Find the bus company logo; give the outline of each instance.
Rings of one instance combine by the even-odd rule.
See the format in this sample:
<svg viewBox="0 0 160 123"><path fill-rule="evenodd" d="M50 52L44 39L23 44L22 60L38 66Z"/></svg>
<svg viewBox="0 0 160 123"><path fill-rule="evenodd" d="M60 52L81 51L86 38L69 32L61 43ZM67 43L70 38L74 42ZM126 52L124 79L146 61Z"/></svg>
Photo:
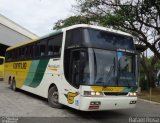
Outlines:
<svg viewBox="0 0 160 123"><path fill-rule="evenodd" d="M107 91L111 92L115 90L112 88L107 87L103 87L102 90L103 91Z"/></svg>
<svg viewBox="0 0 160 123"><path fill-rule="evenodd" d="M78 92L74 93L73 92L69 92L66 94L65 95L67 98L67 100L69 104L73 104L74 103L74 99L78 94Z"/></svg>
<svg viewBox="0 0 160 123"><path fill-rule="evenodd" d="M27 63L25 62L21 63L13 63L13 69L26 69L27 67Z"/></svg>
<svg viewBox="0 0 160 123"><path fill-rule="evenodd" d="M103 87L102 90L104 92L122 92L124 89L124 87Z"/></svg>

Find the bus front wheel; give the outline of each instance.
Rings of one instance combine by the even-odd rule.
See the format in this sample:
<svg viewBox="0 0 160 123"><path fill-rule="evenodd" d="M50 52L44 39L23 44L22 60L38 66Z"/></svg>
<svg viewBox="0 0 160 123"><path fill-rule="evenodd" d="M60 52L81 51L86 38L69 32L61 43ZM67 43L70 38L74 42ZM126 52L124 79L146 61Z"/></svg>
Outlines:
<svg viewBox="0 0 160 123"><path fill-rule="evenodd" d="M59 103L59 95L58 90L56 86L52 86L49 90L48 95L48 102L51 107L56 108L62 108L63 107L62 104Z"/></svg>

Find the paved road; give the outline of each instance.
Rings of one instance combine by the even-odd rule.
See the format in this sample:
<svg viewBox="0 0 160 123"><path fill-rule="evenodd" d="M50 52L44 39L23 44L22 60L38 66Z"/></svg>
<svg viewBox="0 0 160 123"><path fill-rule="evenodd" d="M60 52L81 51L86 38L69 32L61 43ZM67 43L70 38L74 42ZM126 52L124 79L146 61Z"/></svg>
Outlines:
<svg viewBox="0 0 160 123"><path fill-rule="evenodd" d="M27 122L25 123L32 122L50 122L52 121L60 123L68 123L75 122L79 123L83 122L90 123L118 123L123 122L121 123L129 122L129 118L136 116L141 117L160 117L160 105L156 104L152 104L147 102L144 102L139 100L135 109L129 109L112 111L94 112L83 112L79 111L66 107L63 109L56 109L49 107L46 100L37 96L28 93L23 91L14 92L7 87L8 86L1 81L0 82L0 117L24 117L18 119L18 122ZM29 118L31 117L44 117L42 118ZM0 122L2 121L1 119Z"/></svg>

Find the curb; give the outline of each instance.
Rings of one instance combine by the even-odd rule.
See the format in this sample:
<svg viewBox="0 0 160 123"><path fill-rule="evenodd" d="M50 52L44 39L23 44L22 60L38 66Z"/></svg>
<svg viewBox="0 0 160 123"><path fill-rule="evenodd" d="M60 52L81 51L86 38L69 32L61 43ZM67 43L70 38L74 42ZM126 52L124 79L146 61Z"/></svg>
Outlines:
<svg viewBox="0 0 160 123"><path fill-rule="evenodd" d="M150 103L158 105L160 105L160 103L156 102L143 99L138 98L138 100L139 100Z"/></svg>

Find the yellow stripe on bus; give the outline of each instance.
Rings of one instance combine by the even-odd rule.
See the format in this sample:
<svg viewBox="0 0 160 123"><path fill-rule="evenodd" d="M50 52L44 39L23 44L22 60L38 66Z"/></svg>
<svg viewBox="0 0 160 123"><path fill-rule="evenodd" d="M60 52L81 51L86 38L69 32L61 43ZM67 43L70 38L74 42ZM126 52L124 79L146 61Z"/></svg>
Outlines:
<svg viewBox="0 0 160 123"><path fill-rule="evenodd" d="M5 63L5 69L6 73L5 71L5 76L8 76L6 77L11 76L12 78L15 77L16 79L16 86L19 88L21 88L23 85L26 79L30 66L32 62L33 61L21 61L17 62ZM23 65L20 65L21 64ZM24 65L26 66L23 66Z"/></svg>
<svg viewBox="0 0 160 123"><path fill-rule="evenodd" d="M91 86L91 89L95 91L102 92L122 92L124 89L124 87L109 87L95 86Z"/></svg>

